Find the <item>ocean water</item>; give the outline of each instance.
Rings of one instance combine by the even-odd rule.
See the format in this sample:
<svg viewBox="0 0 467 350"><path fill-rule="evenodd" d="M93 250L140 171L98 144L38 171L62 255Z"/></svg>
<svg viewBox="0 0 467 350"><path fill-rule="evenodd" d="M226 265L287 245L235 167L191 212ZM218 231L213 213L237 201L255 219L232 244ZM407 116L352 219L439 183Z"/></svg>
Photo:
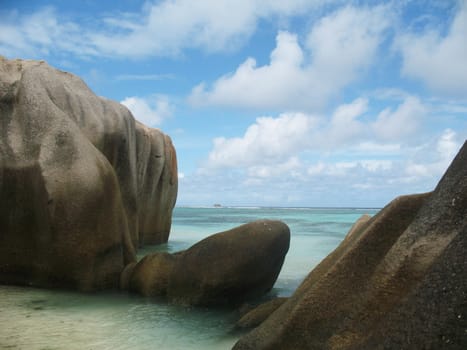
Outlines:
<svg viewBox="0 0 467 350"><path fill-rule="evenodd" d="M34 350L71 349L159 349L208 349L230 349L240 335L232 329L237 316L234 310L184 307L125 293L111 292L88 294L8 286L0 286L0 349L30 349ZM139 257L151 251L175 252L184 249L211 234L229 229L257 219L279 219L288 224L291 230L291 245L277 282L271 292L272 296L289 296L312 268L339 244L353 223L363 214L375 215L378 209L288 208L195 208L177 207L174 212L172 230L168 244L152 247L147 247L139 252Z"/></svg>

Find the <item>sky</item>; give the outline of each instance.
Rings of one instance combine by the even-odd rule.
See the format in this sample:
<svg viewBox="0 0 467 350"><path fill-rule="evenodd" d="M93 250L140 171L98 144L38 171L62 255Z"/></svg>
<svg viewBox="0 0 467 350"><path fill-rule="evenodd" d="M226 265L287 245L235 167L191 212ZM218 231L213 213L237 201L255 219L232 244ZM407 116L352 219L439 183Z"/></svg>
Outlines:
<svg viewBox="0 0 467 350"><path fill-rule="evenodd" d="M396 196L433 190L467 136L467 1L431 0L370 1L314 0L178 0L144 1L136 0L90 1L0 0L0 54L9 58L40 59L55 67L79 75L97 95L118 101L128 107L137 119L149 126L159 128L171 137L177 151L179 175L178 206L210 206L215 204L242 206L327 207L382 207Z"/></svg>

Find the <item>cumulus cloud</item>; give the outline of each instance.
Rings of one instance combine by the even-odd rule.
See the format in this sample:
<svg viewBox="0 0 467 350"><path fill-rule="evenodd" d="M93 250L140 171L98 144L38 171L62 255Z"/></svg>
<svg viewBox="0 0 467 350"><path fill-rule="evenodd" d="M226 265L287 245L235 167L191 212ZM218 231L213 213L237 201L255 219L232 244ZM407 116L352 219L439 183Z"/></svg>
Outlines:
<svg viewBox="0 0 467 350"><path fill-rule="evenodd" d="M364 124L357 119L368 110L368 100L363 98L358 98L351 103L338 106L333 114L328 127L324 128L325 129L315 136L320 139L321 144L334 147L338 147L347 144L362 135L364 128Z"/></svg>
<svg viewBox="0 0 467 350"><path fill-rule="evenodd" d="M410 182L417 181L421 178L434 177L442 175L454 157L461 147L461 143L459 142L457 133L450 129L445 129L439 138L433 143L426 145L418 150L419 157L415 157L407 162L405 169L405 172L407 176L405 180ZM427 154L427 150L431 150L431 152Z"/></svg>
<svg viewBox="0 0 467 350"><path fill-rule="evenodd" d="M345 150L346 153L359 154L399 155L401 151L401 142L407 143L411 136L420 129L419 121L426 109L417 98L409 96L393 111L386 109L375 115L369 115L366 122L360 120L369 111L369 100L365 98L358 98L350 103L338 106L330 116L300 113L284 113L276 117L263 117L257 118L255 123L248 127L243 136L231 138L219 137L214 139L213 148L209 154L207 165L212 168L231 168L246 167L266 165L272 165L277 166L289 161L304 152L318 152L331 153ZM313 168L312 172L317 172L321 167Z"/></svg>
<svg viewBox="0 0 467 350"><path fill-rule="evenodd" d="M427 111L425 107L417 97L408 96L401 105L400 104L394 112L388 107L378 114L377 119L372 125L373 131L382 139L391 141L403 139L417 131L419 124L423 119Z"/></svg>
<svg viewBox="0 0 467 350"><path fill-rule="evenodd" d="M463 136L451 129L446 129L438 134L427 130L421 120L437 110L431 110L429 105L412 96L408 96L393 110L385 108L380 112L374 110L370 100L366 98L358 98L347 104L340 105L328 116L299 113L284 113L276 117L262 117L247 128L243 136L230 138L220 137L214 140L212 149L203 169L203 177L221 173L232 175L231 186L247 191L246 186L264 186L280 179L280 184L273 185L296 190L297 186L303 188L309 186L325 186L328 190L334 186L344 186L347 190L364 191L370 189L380 189L386 193L394 194L420 192L431 190L461 146L460 138Z"/></svg>
<svg viewBox="0 0 467 350"><path fill-rule="evenodd" d="M225 167L254 166L258 164L269 164L283 160L303 148L308 141L308 136L311 129L316 122L313 117L300 113L283 114L276 118L270 117L263 117L257 118L255 123L248 127L243 137L231 138L229 139L221 137L214 139L214 146L208 157L208 166L213 167Z"/></svg>
<svg viewBox="0 0 467 350"><path fill-rule="evenodd" d="M143 98L134 96L132 97L128 97L121 101L121 104L125 105L132 113L135 118L136 119L146 125L151 127L156 126L161 124L163 120L172 115L173 108L168 98L162 95L158 95L148 98Z"/></svg>
<svg viewBox="0 0 467 350"><path fill-rule="evenodd" d="M16 11L11 11L0 13L0 52L6 56L15 57L44 55L48 55L51 51L61 51L75 53L81 55L89 55L97 53L94 49L86 44L87 41L85 36L78 24L68 21L61 21L53 7L46 7L30 14L21 14Z"/></svg>
<svg viewBox="0 0 467 350"><path fill-rule="evenodd" d="M222 171L207 171L196 174L185 183L186 190L183 198L195 201L208 197L207 203L215 202L215 198L222 197L225 203L247 205L318 205L323 206L366 205L381 206L398 195L432 190L462 144L462 134L449 129L433 134L428 142L412 146L402 139L399 144L383 144L377 139L364 137L354 146L335 147L330 153L313 152L315 145L311 142L309 148L299 149L292 147L288 153L284 153L279 157L270 159L252 156L257 150L252 142L250 148L246 149L244 156L257 162L241 162L242 154L236 153L238 163L222 160L226 165ZM325 132L325 126L314 123L308 130L309 136ZM356 150L363 149L363 154L353 153L352 148ZM227 144L233 139L226 139ZM221 149L214 147L218 153ZM375 136L370 133L366 135Z"/></svg>
<svg viewBox="0 0 467 350"><path fill-rule="evenodd" d="M372 8L363 7L359 8L350 6L342 8L328 16L324 17L314 26L307 39L306 45L311 54L312 66L318 77L323 79L324 84L331 82L333 84L327 89L344 86L355 78L356 74L373 62L378 47L384 38L384 34L393 21L391 7L380 5Z"/></svg>
<svg viewBox="0 0 467 350"><path fill-rule="evenodd" d="M281 176L287 173L287 176L292 178L301 177L301 171L303 166L300 160L297 156L293 156L283 162L279 162L276 164L261 164L255 165L248 167L247 172L247 176L254 178L268 178Z"/></svg>
<svg viewBox="0 0 467 350"><path fill-rule="evenodd" d="M211 91L206 89L206 85L202 83L194 88L189 100L196 105L221 105L249 107L283 107L297 101L296 109L306 104L315 103L313 100L309 100L303 97L303 91L309 85L308 74L304 74L303 62L304 56L302 49L298 44L296 35L286 32L280 32L276 39L277 44L270 56L270 65L258 67L254 58L249 58L237 68L234 74L221 77L213 84Z"/></svg>
<svg viewBox="0 0 467 350"><path fill-rule="evenodd" d="M441 176L446 170L462 144L457 133L450 129L445 129L430 142L423 145L412 148L406 145L400 150L400 154L392 159L385 159L384 155L375 155L381 157L371 159L367 158L345 161L336 160L319 161L307 166L306 173L310 179L336 181L344 186L338 179L345 179L345 186L360 190L377 189L391 189L395 194L420 192L432 190Z"/></svg>
<svg viewBox="0 0 467 350"><path fill-rule="evenodd" d="M190 100L194 105L220 105L262 108L275 108L289 110L310 110L321 106L341 89L357 78L358 74L373 62L377 49L384 37L384 33L390 23L387 8L381 5L371 8L359 8L347 6L323 18L314 25L304 44L300 44L296 35L286 31L278 32L276 39L276 48L271 52L269 64L258 66L254 58L248 58L233 73L221 77L210 86L203 82L193 89Z"/></svg>
<svg viewBox="0 0 467 350"><path fill-rule="evenodd" d="M436 91L459 96L467 96L467 71L466 67L467 57L467 2L461 0L459 9L452 22L446 34L442 34L439 28L431 28L421 35L413 33L402 35L398 38L396 45L401 52L403 61L402 72L407 76L419 79L426 83L429 87Z"/></svg>
<svg viewBox="0 0 467 350"><path fill-rule="evenodd" d="M234 2L227 0L164 0L153 3L145 2L139 12L107 14L103 17L97 17L94 23L88 22L89 27L83 27L79 22L65 21L50 7L44 8L30 14L20 14L11 10L0 17L0 48L3 53L9 56L35 55L39 49L43 55L54 50L86 56L112 56L136 58L152 56L168 56L180 54L184 49L191 48L201 49L208 52L230 50L244 43L254 32L259 20L277 16L292 16L309 9L318 7L337 0L320 1L292 0L286 1L240 0Z"/></svg>

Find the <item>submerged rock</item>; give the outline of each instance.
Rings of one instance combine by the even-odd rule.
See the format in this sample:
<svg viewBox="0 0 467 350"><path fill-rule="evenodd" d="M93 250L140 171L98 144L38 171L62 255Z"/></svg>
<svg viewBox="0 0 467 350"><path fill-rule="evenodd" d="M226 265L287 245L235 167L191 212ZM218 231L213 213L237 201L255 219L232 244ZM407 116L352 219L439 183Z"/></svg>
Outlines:
<svg viewBox="0 0 467 350"><path fill-rule="evenodd" d="M280 307L262 324L244 337L233 348L237 350L252 349L435 349L442 348L462 349L467 347L466 321L467 279L465 272L467 264L467 143L462 148L433 193L400 197L392 202L371 219L357 225L339 247L327 257L311 272L289 300Z"/></svg>
<svg viewBox="0 0 467 350"><path fill-rule="evenodd" d="M165 296L172 302L190 305L205 305L236 304L250 298L254 298L264 294L271 289L277 278L289 247L290 237L289 228L283 222L264 220L246 224L227 231L211 235L184 251L175 254L157 253L147 256L137 264L130 279L130 289L146 296Z"/></svg>
<svg viewBox="0 0 467 350"><path fill-rule="evenodd" d="M120 274L124 266L135 260L135 249L140 244L166 241L170 229L171 217L177 191L177 169L175 152L169 137L157 130L148 128L135 121L128 109L118 103L96 96L77 76L54 69L42 61L8 60L0 57L0 283L61 287L85 290L118 287Z"/></svg>

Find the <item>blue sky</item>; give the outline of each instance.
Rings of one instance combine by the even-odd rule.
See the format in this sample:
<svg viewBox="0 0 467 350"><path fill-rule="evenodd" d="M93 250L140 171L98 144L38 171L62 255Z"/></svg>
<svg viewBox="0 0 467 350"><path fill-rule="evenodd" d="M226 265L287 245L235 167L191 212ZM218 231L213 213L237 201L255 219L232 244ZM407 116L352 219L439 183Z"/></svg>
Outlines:
<svg viewBox="0 0 467 350"><path fill-rule="evenodd" d="M422 1L258 0L70 1L46 1L0 0L0 54L10 58L44 59L51 65L81 76L95 93L124 103L139 120L150 126L159 128L172 137L178 154L179 176L178 205L213 205L318 206L382 206L398 195L432 190L467 136L467 1Z"/></svg>

